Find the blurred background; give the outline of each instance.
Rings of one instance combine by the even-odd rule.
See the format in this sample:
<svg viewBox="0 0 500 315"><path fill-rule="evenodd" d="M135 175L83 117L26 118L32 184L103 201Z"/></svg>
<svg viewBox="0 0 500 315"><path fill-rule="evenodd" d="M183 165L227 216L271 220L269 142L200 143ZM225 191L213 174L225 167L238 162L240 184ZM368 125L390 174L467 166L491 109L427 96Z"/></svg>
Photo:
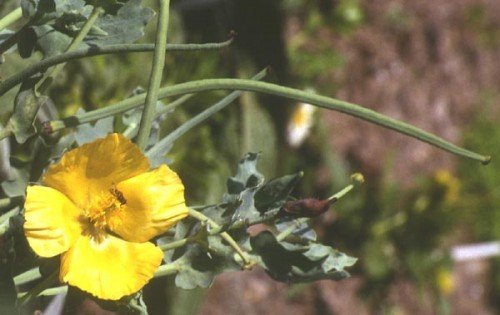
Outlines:
<svg viewBox="0 0 500 315"><path fill-rule="evenodd" d="M220 275L209 290L177 291L169 279L156 280L145 290L152 314L493 314L500 313L500 168L497 161L500 155L500 0L422 0L418 1L384 0L173 0L169 40L174 43L224 41L232 29L238 33L234 45L219 52L168 53L163 85L204 78L227 77L250 77L264 67L271 66L274 71L266 80L356 103L413 124L471 150L494 156L489 166L456 157L425 144L344 115L319 109L314 111L288 100L246 93L238 102L179 140L169 154L175 168L183 179L189 204L216 203L225 191L225 180L234 172L237 161L248 151L262 151L261 170L268 178L302 170L306 173L294 196L326 198L348 183L350 173L360 171L366 176L366 184L336 204L331 211L313 221L321 241L360 259L351 272L353 277L340 282L324 281L309 284L289 285L274 282L261 270ZM71 61L50 94L62 117L75 113L78 108L91 110L125 98L138 86L146 86L150 68L150 54L126 54ZM172 130L195 114L219 100L226 92L201 93L170 115L166 122ZM24 68L28 61L12 58L9 71ZM1 16L16 6L16 1L1 1ZM148 32L141 42L152 42L154 23L150 22ZM155 7L155 1L148 0L146 4Z"/></svg>

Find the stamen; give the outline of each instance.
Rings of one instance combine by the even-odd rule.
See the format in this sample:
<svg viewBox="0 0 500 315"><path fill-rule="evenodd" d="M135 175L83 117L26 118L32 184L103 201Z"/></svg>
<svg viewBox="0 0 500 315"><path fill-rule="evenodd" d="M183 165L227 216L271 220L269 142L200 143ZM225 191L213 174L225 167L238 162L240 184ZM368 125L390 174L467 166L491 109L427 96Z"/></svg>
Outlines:
<svg viewBox="0 0 500 315"><path fill-rule="evenodd" d="M113 185L108 191L103 191L92 200L87 208L84 212L86 221L84 230L86 234L90 235L95 241L100 242L104 239L107 227L112 227L121 223L120 214L123 205L127 203L122 193Z"/></svg>

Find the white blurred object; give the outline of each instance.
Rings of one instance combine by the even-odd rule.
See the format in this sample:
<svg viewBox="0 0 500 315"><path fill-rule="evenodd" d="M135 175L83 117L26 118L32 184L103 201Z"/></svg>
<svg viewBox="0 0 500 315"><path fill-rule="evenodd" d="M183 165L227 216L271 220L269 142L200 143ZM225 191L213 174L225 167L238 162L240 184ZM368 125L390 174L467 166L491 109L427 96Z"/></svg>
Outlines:
<svg viewBox="0 0 500 315"><path fill-rule="evenodd" d="M309 136L311 128L313 124L316 107L306 103L299 103L295 108L291 116L287 126L287 141L290 146L296 148L300 146L305 140Z"/></svg>
<svg viewBox="0 0 500 315"><path fill-rule="evenodd" d="M500 256L500 241L495 242L491 242L474 244L468 245L456 246L452 248L451 255L454 261L463 261L480 259L498 256Z"/></svg>
<svg viewBox="0 0 500 315"><path fill-rule="evenodd" d="M62 314L64 306L67 293L66 292L58 294L54 297L43 313L45 315L58 315Z"/></svg>

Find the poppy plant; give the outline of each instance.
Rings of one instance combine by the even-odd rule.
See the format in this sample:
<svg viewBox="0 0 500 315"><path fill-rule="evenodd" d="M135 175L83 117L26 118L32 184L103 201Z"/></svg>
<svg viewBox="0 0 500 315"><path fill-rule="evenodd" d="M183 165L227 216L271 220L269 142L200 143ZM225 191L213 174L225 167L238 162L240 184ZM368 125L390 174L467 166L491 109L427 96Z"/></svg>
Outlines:
<svg viewBox="0 0 500 315"><path fill-rule="evenodd" d="M102 299L115 300L138 291L152 278L163 257L162 251L149 240L165 231L188 214L184 196L184 187L178 176L165 164L151 171L149 162L136 145L122 135L114 133L65 153L57 164L51 166L43 177L44 186L34 185L27 188L24 231L28 241L35 253L42 257L51 257L61 254L60 280Z"/></svg>

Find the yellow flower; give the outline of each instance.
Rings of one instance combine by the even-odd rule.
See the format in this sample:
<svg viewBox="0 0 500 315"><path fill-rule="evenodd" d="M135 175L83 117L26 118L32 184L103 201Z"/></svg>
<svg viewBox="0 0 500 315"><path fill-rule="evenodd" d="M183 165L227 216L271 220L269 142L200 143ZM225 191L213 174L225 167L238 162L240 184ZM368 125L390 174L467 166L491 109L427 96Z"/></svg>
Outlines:
<svg viewBox="0 0 500 315"><path fill-rule="evenodd" d="M59 279L103 299L115 300L138 291L151 279L162 260L163 252L148 240L162 233L188 214L184 194L184 187L177 174L164 165L150 172L147 158L141 153L138 147L120 134L111 134L106 137L67 152L57 164L51 166L43 178L44 186L28 186L27 191L24 230L30 246L41 257L51 257L61 254L61 262Z"/></svg>

